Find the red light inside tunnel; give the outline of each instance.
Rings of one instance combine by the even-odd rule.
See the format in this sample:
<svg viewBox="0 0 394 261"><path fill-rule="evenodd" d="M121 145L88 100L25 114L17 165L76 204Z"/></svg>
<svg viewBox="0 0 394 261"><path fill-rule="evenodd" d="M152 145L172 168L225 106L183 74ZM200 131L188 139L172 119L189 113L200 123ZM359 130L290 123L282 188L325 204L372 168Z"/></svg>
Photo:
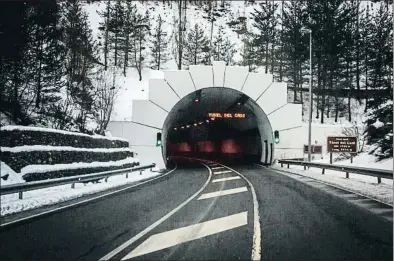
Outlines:
<svg viewBox="0 0 394 261"><path fill-rule="evenodd" d="M214 144L210 141L200 141L202 142L198 142L198 148L200 152L208 152L206 153L214 152L215 150Z"/></svg>
<svg viewBox="0 0 394 261"><path fill-rule="evenodd" d="M238 143L234 140L230 139L228 140L223 140L221 146L221 152L224 153L233 154L240 153L242 152L240 147Z"/></svg>
<svg viewBox="0 0 394 261"><path fill-rule="evenodd" d="M192 150L191 145L185 142L181 143L179 145L179 151L184 152L190 152Z"/></svg>

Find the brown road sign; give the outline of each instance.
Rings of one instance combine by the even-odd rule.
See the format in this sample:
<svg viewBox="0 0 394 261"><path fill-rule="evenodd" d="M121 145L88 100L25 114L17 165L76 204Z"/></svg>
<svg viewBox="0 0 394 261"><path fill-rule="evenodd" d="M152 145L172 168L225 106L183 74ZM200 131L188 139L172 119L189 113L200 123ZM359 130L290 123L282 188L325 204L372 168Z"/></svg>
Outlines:
<svg viewBox="0 0 394 261"><path fill-rule="evenodd" d="M357 151L357 137L356 137L336 136L338 137L327 137L327 152L331 153L340 152L356 153Z"/></svg>

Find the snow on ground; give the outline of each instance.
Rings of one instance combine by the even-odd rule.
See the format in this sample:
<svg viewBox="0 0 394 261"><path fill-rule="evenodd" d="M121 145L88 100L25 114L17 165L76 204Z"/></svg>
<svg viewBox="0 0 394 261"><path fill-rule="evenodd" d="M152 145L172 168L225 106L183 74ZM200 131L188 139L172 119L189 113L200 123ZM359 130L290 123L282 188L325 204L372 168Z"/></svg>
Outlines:
<svg viewBox="0 0 394 261"><path fill-rule="evenodd" d="M0 162L0 176L4 178L1 178L0 181L0 186L8 185L18 183L24 183L25 181L23 179L21 174L17 173L11 169L8 165L1 161ZM6 180L5 178L6 176L7 178Z"/></svg>
<svg viewBox="0 0 394 261"><path fill-rule="evenodd" d="M118 161L96 162L77 162L66 164L56 164L48 165L50 164L38 165L29 165L21 169L20 175L24 175L28 173L41 173L53 171L58 171L72 169L90 168L99 167L107 167L122 166L126 164L134 163L135 162L139 162L139 160L135 158L131 157L127 157L127 158Z"/></svg>
<svg viewBox="0 0 394 261"><path fill-rule="evenodd" d="M19 199L17 194L5 195L1 196L1 216L7 215L40 207L55 204L66 201L82 197L83 196L92 194L112 188L133 183L134 182L146 180L162 174L158 172L153 172L148 169L142 172L141 176L138 171L129 173L129 176L126 180L125 174L113 176L108 178L108 182L104 182L104 179L97 184L89 183L85 185L81 183L74 184L76 188L72 189L70 184L43 189L30 191L23 193L23 199Z"/></svg>
<svg viewBox="0 0 394 261"><path fill-rule="evenodd" d="M330 170L326 170L324 175L320 173L322 169L312 168L304 170L303 166L292 166L291 164L289 170L285 164L282 169L279 164L275 164L273 168L292 172L301 175L309 177L329 183L345 189L347 189L360 194L371 197L390 204L393 204L393 179L382 179L382 183L378 185L376 177L362 175L350 173L349 175L349 179L346 179L346 173L342 172ZM393 158L377 162L375 157L366 153L362 153L354 158L353 164L350 163L350 159L336 162L333 164L344 165L351 165L370 168L385 169L393 170ZM322 160L315 160L314 162L328 163L330 158L326 158Z"/></svg>
<svg viewBox="0 0 394 261"><path fill-rule="evenodd" d="M78 132L74 132L56 129L52 128L36 127L30 126L12 125L8 125L1 128L2 131L12 131L16 130L23 131L30 131L47 132L56 133L66 135L80 136L84 137L88 137L96 139L113 140L128 141L127 139L115 137L108 137L100 135L94 134L96 135L90 135Z"/></svg>
<svg viewBox="0 0 394 261"><path fill-rule="evenodd" d="M20 152L37 151L75 151L92 152L109 153L120 152L124 152L131 151L131 149L129 148L80 148L68 146L61 146L39 145L23 145L25 146L7 147L0 147L1 151L6 152L11 152L16 153Z"/></svg>

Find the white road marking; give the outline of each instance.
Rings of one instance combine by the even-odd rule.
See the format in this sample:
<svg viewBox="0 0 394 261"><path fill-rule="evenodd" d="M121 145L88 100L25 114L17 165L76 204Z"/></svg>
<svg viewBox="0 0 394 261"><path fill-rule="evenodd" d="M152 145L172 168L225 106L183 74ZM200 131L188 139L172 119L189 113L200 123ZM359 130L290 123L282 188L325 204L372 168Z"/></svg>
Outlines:
<svg viewBox="0 0 394 261"><path fill-rule="evenodd" d="M153 252L171 247L176 245L194 240L225 231L246 225L247 225L247 211L221 218L216 219L192 225L153 235L146 240L140 245L120 260L125 260L131 258L141 256Z"/></svg>
<svg viewBox="0 0 394 261"><path fill-rule="evenodd" d="M199 200L205 199L222 196L239 193L248 191L246 187L241 187L239 188L231 189L218 191L216 192L206 193L201 195L198 199Z"/></svg>
<svg viewBox="0 0 394 261"><path fill-rule="evenodd" d="M224 168L226 167L221 166L219 167L213 167L212 170Z"/></svg>
<svg viewBox="0 0 394 261"><path fill-rule="evenodd" d="M199 194L203 191L208 184L211 179L212 175L212 172L210 168L206 165L202 163L209 171L209 176L205 184L198 191L185 201L177 207L171 211L151 225L118 247L107 254L98 260L107 260L113 257L120 252L148 233L155 228L174 214L191 201Z"/></svg>
<svg viewBox="0 0 394 261"><path fill-rule="evenodd" d="M234 176L236 177L221 178L219 179L215 179L211 182L213 183L225 181L232 180L237 180L242 178L238 176Z"/></svg>
<svg viewBox="0 0 394 261"><path fill-rule="evenodd" d="M228 170L224 171L215 172L212 174L218 175L216 174L221 174L230 173L233 171Z"/></svg>
<svg viewBox="0 0 394 261"><path fill-rule="evenodd" d="M131 188L139 186L146 183L150 182L168 175L177 169L177 165L174 169L164 174L154 178L146 180L137 184L132 185L125 188L114 191L95 197L80 201L73 204L71 204L57 208L46 211L29 216L21 218L16 220L1 224L0 227L4 227L13 224L26 220L30 219L55 212L73 207L81 204L95 200L101 198L127 190Z"/></svg>
<svg viewBox="0 0 394 261"><path fill-rule="evenodd" d="M262 260L261 259L261 229L259 211L259 207L257 199L257 196L254 188L250 181L243 175L240 173L229 167L226 168L230 169L239 175L247 182L251 189L253 200L253 209L254 231L253 240L252 251L251 260L258 261Z"/></svg>

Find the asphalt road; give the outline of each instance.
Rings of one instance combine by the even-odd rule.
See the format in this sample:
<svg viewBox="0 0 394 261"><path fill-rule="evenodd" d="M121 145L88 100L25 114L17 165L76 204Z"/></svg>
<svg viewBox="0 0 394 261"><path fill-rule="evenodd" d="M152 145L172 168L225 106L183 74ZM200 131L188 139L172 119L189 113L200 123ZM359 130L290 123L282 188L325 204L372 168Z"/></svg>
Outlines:
<svg viewBox="0 0 394 261"><path fill-rule="evenodd" d="M79 206L6 228L0 231L0 260L119 260L123 259L140 260L160 260L164 259L179 260L250 260L252 256L267 260L392 260L393 254L392 223L362 209L354 207L323 192L303 185L298 181L258 166L234 166L235 173L232 169L213 166L209 169L198 163L190 165L180 164L177 170L167 176L152 182ZM248 183L239 173L249 180L252 188Z"/></svg>

